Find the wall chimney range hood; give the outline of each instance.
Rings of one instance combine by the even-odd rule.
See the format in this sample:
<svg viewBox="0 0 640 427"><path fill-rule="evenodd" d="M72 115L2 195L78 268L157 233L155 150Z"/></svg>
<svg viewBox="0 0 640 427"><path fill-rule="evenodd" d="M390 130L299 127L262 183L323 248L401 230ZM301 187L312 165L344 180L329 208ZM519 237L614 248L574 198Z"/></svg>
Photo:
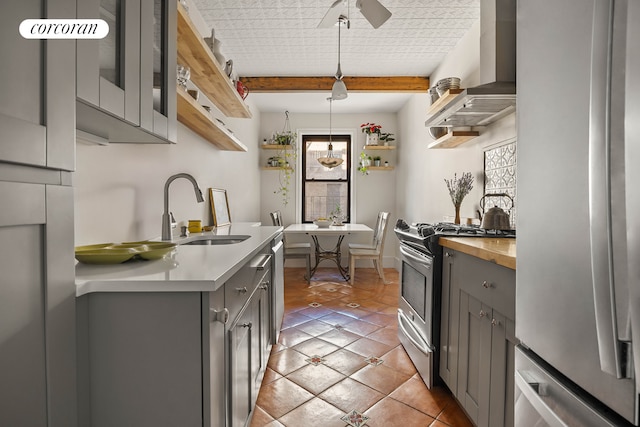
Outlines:
<svg viewBox="0 0 640 427"><path fill-rule="evenodd" d="M516 105L515 64L516 53L516 0L481 0L480 45L480 75L481 85L463 90L435 111L431 111L425 123L426 127L462 127L485 126L498 120L515 111Z"/></svg>

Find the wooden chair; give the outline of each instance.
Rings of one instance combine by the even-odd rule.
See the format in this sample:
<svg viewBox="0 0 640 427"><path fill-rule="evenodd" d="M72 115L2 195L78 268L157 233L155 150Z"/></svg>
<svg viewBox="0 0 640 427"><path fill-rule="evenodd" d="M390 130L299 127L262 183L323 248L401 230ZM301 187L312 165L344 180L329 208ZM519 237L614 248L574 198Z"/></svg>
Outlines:
<svg viewBox="0 0 640 427"><path fill-rule="evenodd" d="M287 243L285 236L283 236L284 250L284 259L305 259L306 267L306 273L305 280L310 284L311 272L311 261L312 249L310 243ZM270 213L271 218L274 226L283 226L281 211L275 211Z"/></svg>
<svg viewBox="0 0 640 427"><path fill-rule="evenodd" d="M372 244L357 244L353 243L349 245L349 257L350 279L350 283L353 284L355 275L355 264L357 259L371 259L382 281L386 284L384 276L382 260L383 256L384 244L389 216L389 212L380 212L378 216L376 227L374 230L374 236Z"/></svg>

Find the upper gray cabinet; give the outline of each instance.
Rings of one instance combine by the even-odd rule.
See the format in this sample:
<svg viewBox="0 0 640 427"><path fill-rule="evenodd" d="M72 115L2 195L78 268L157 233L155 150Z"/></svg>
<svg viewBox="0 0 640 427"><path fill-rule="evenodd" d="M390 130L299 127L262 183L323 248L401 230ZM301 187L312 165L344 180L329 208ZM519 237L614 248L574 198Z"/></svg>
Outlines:
<svg viewBox="0 0 640 427"><path fill-rule="evenodd" d="M78 3L78 18L100 18L109 23L109 35L102 40L77 40L77 129L81 130L113 142L151 143L156 142L176 142L176 0L84 0Z"/></svg>
<svg viewBox="0 0 640 427"><path fill-rule="evenodd" d="M75 18L76 0L29 0L12 3L10 7L4 7L0 17L0 49L4 57L0 64L0 162L4 162L70 171L75 168L74 151L75 70L72 65L75 61L75 40L52 40L24 39L17 30L24 19L48 18Z"/></svg>

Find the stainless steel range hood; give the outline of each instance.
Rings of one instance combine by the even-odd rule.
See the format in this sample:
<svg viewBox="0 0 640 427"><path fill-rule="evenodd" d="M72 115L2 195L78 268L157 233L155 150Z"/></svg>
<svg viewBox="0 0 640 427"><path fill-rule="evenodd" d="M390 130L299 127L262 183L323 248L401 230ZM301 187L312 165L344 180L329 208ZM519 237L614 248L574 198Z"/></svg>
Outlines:
<svg viewBox="0 0 640 427"><path fill-rule="evenodd" d="M515 71L516 37L516 0L481 0L480 47L480 79L482 84L476 87L465 89L438 110L432 112L425 123L426 127L462 127L485 126L515 111L516 101Z"/></svg>

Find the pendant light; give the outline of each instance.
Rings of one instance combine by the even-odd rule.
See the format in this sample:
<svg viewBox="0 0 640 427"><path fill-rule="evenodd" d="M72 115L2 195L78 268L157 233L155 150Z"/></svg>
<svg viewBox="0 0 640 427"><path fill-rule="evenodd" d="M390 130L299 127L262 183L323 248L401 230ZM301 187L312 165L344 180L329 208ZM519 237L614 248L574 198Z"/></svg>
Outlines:
<svg viewBox="0 0 640 427"><path fill-rule="evenodd" d="M334 157L332 142L332 105L333 97L326 98L330 103L330 111L329 120L330 124L329 131L329 141L327 155L328 156L324 157L318 158L318 162L323 166L331 169L340 165L343 163L343 159L338 157Z"/></svg>
<svg viewBox="0 0 640 427"><path fill-rule="evenodd" d="M346 86L342 78L343 77L340 64L340 58L341 36L341 26L345 24L348 26L349 22L347 18L342 14L338 19L338 29L339 33L338 42L338 63L337 70L335 76L336 80L333 85L331 99L334 100L341 100L346 99L348 95Z"/></svg>

